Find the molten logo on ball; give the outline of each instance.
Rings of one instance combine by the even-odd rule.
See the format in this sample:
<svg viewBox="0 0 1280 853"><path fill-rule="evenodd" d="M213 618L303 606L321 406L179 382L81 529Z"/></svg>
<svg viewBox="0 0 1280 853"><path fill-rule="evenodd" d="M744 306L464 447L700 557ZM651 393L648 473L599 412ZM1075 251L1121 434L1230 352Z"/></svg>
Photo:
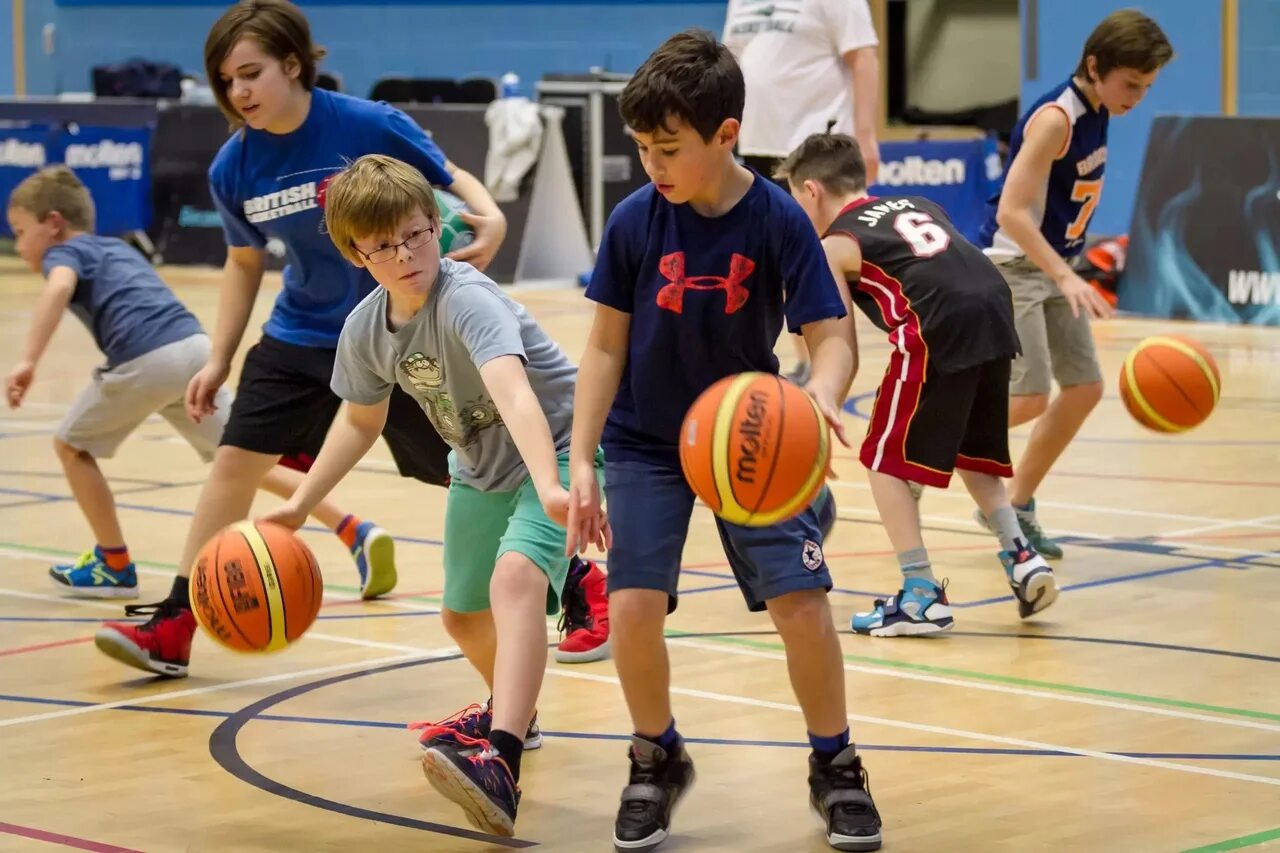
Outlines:
<svg viewBox="0 0 1280 853"><path fill-rule="evenodd" d="M759 390L751 390L748 394L748 400L745 416L738 424L738 433L740 437L739 453L735 473L736 480L748 484L755 484L760 459L766 449L766 443L764 435L764 423L767 416L767 394Z"/></svg>

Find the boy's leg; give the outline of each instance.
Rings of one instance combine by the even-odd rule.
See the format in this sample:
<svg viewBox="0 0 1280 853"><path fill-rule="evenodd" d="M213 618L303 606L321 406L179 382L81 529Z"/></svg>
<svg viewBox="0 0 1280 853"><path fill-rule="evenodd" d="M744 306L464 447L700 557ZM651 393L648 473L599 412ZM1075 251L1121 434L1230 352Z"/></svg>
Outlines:
<svg viewBox="0 0 1280 853"><path fill-rule="evenodd" d="M615 663L634 727L630 752L630 772L615 822L613 842L617 850L652 850L668 836L673 809L694 781L694 770L675 725L670 706L669 667L663 631L666 616L676 605L679 564L695 499L675 460L631 458L620 460L606 450L605 490L613 541L608 574L609 606Z"/></svg>
<svg viewBox="0 0 1280 853"><path fill-rule="evenodd" d="M845 701L844 660L826 594L833 584L822 551L821 519L815 505L796 517L771 527L753 528L717 523L727 556L750 610L767 609L785 645L790 680L806 720L812 752L809 762L810 806L825 822L827 842L843 850L874 850L880 847L880 819L866 787L865 771L850 739Z"/></svg>

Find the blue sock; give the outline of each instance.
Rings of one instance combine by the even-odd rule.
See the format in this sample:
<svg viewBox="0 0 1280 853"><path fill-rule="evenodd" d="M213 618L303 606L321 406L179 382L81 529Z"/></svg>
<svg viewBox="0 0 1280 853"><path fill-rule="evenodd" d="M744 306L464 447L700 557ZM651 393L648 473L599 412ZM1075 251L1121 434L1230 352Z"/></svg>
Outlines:
<svg viewBox="0 0 1280 853"><path fill-rule="evenodd" d="M672 719L671 723L661 735L654 737L643 735L637 733L638 736L655 743L666 752L670 753L675 745L679 742L680 738L674 719Z"/></svg>
<svg viewBox="0 0 1280 853"><path fill-rule="evenodd" d="M818 736L810 732L808 736L812 749L819 759L825 762L829 762L848 746L850 742L850 733L848 727L840 734L833 737L826 737Z"/></svg>

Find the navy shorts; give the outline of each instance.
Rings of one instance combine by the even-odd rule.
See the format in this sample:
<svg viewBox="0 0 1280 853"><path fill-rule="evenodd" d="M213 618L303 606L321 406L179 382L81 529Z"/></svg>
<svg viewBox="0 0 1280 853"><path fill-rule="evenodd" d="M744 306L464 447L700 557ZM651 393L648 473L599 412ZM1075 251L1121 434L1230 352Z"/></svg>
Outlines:
<svg viewBox="0 0 1280 853"><path fill-rule="evenodd" d="M676 609L680 565L695 499L678 465L661 459L636 459L633 451L624 459L613 461L605 448L605 491L613 541L608 557L608 592L624 589L651 589L667 592L669 599L668 613ZM768 601L791 592L814 589L830 590L833 584L822 551L823 529L829 530L836 513L830 491L824 488L812 505L796 517L769 527L744 527L715 519L723 549L750 611L763 611Z"/></svg>

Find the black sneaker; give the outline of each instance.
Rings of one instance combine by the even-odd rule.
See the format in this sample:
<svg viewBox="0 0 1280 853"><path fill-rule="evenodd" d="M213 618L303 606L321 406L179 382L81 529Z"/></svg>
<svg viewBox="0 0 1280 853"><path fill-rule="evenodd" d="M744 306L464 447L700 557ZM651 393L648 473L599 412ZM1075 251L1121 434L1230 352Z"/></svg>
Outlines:
<svg viewBox="0 0 1280 853"><path fill-rule="evenodd" d="M507 837L514 835L514 825L521 793L505 761L490 749L488 741L482 741L483 747L478 754L467 756L447 747L430 747L423 755L423 769L428 780L437 791L463 809L470 823L482 832Z"/></svg>
<svg viewBox="0 0 1280 853"><path fill-rule="evenodd" d="M873 851L881 848L881 820L868 788L868 776L854 747L852 743L828 763L824 763L815 755L811 754L809 778L811 808L823 822L827 841L835 849L845 851Z"/></svg>
<svg viewBox="0 0 1280 853"><path fill-rule="evenodd" d="M621 796L621 803L615 823L614 846L617 851L649 851L655 849L667 836L673 810L695 780L694 766L684 747L683 741L678 741L670 755L655 743L633 735L630 751L630 779Z"/></svg>

